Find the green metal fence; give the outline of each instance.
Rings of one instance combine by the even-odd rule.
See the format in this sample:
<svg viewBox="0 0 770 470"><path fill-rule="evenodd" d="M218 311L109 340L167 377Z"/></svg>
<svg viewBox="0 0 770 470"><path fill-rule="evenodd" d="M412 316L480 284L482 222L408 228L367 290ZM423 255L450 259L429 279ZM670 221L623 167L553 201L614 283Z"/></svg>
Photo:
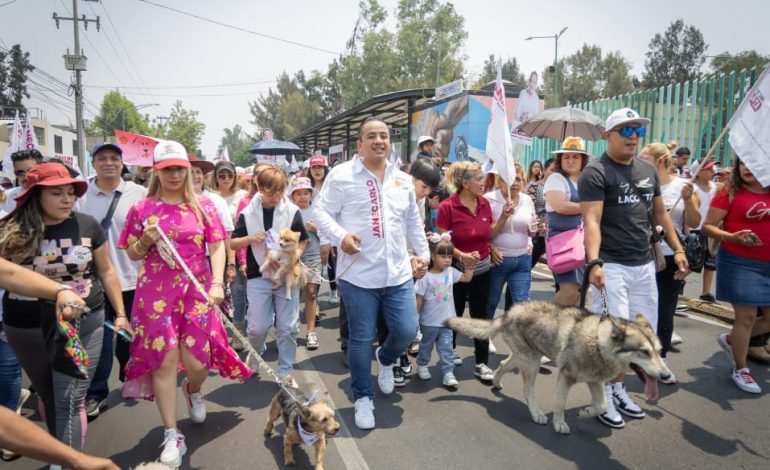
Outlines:
<svg viewBox="0 0 770 470"><path fill-rule="evenodd" d="M761 72L753 68L723 74L713 75L697 80L664 86L572 105L591 112L604 121L613 110L629 106L651 120L647 135L642 141L640 147L652 142L675 142L680 146L691 148L692 158L701 159L711 147ZM560 143L549 139L534 138L532 145L519 147L519 160L526 169L530 162L536 159L542 161L550 157L550 152L559 148ZM716 158L724 165L729 164L731 151L726 136L716 150ZM606 141L587 142L588 152L597 157L606 150Z"/></svg>

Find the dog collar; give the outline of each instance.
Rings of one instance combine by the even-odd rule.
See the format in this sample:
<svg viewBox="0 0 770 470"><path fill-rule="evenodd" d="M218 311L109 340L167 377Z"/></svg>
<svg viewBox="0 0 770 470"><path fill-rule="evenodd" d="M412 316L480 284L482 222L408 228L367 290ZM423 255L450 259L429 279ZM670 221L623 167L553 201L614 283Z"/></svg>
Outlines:
<svg viewBox="0 0 770 470"><path fill-rule="evenodd" d="M319 439L321 435L320 433L314 433L306 431L301 425L300 417L297 415L297 429L299 433L301 439L304 444L309 445L314 445Z"/></svg>

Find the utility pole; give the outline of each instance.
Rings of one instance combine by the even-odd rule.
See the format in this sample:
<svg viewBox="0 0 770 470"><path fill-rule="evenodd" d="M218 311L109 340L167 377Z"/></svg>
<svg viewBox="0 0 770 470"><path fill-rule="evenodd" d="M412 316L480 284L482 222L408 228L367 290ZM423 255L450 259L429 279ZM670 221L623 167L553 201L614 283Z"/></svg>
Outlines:
<svg viewBox="0 0 770 470"><path fill-rule="evenodd" d="M73 21L74 27L74 54L69 54L64 55L66 69L75 71L75 84L70 86L74 87L76 120L77 145L77 158L81 173L86 174L87 165L85 154L86 141L83 123L83 105L82 82L82 72L87 70L86 63L87 58L82 53L79 38L79 22L83 23L86 30L90 21L96 23L97 31L100 31L100 20L98 16L94 19L90 19L83 15L81 19L78 16L77 0L72 0L72 17L59 17L55 11L52 15L58 29L60 20L69 21ZM83 0L88 1L98 2L98 0Z"/></svg>

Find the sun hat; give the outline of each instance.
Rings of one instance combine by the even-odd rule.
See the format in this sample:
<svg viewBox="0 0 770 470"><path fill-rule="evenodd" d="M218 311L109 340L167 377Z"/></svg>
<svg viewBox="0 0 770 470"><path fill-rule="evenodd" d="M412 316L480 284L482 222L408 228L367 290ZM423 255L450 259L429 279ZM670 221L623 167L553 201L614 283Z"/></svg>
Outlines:
<svg viewBox="0 0 770 470"><path fill-rule="evenodd" d="M291 180L290 194L297 190L306 189L311 191L311 194L314 190L309 177L303 177L293 177Z"/></svg>
<svg viewBox="0 0 770 470"><path fill-rule="evenodd" d="M424 143L430 141L430 142L434 142L434 138L430 136L426 135L424 135L419 137L417 143L418 147Z"/></svg>
<svg viewBox="0 0 770 470"><path fill-rule="evenodd" d="M202 174L207 174L213 171L215 166L214 163L204 159L199 158L198 156L193 153L188 153L187 155L191 165L200 169L204 173Z"/></svg>
<svg viewBox="0 0 770 470"><path fill-rule="evenodd" d="M42 163L30 168L26 175L27 178L25 182L24 189L19 195L15 197L16 205L15 209L1 220L8 220L26 204L36 187L52 187L70 184L74 186L76 197L81 197L86 191L89 185L86 181L72 177L70 173L63 164L55 162Z"/></svg>
<svg viewBox="0 0 770 470"><path fill-rule="evenodd" d="M584 139L578 137L572 136L568 136L564 140L560 149L550 152L557 155L564 153L575 153L583 155L591 155L586 152L586 147Z"/></svg>
<svg viewBox="0 0 770 470"><path fill-rule="evenodd" d="M713 168L717 163L716 161L712 161L707 163L701 167L701 170L708 170ZM715 169L716 172L719 169Z"/></svg>
<svg viewBox="0 0 770 470"><path fill-rule="evenodd" d="M323 155L317 154L316 155L312 155L308 160L308 165L309 167L318 166L327 166L327 164L326 160Z"/></svg>
<svg viewBox="0 0 770 470"><path fill-rule="evenodd" d="M155 147L153 153L153 161L155 169L163 169L172 166L191 167L185 148L179 143L174 141L166 140L164 141L159 141Z"/></svg>
<svg viewBox="0 0 770 470"><path fill-rule="evenodd" d="M122 157L122 149L118 145L110 143L103 143L99 144L96 144L91 151L92 159L99 151L107 149L114 150L118 155Z"/></svg>
<svg viewBox="0 0 770 470"><path fill-rule="evenodd" d="M650 124L650 120L646 118L642 118L635 110L626 107L617 110L610 114L605 123L605 131L609 132L619 126L633 123L638 125L644 127Z"/></svg>

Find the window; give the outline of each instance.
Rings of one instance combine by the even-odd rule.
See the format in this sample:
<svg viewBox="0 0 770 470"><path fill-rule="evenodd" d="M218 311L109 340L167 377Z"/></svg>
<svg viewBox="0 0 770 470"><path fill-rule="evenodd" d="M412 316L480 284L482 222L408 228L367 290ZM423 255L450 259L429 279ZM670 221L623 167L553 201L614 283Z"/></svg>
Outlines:
<svg viewBox="0 0 770 470"><path fill-rule="evenodd" d="M63 141L62 137L58 135L54 135L54 153L60 154L64 153L63 150Z"/></svg>
<svg viewBox="0 0 770 470"><path fill-rule="evenodd" d="M40 146L41 145L42 146L46 144L45 139L45 133L43 128L38 127L34 127L34 132Z"/></svg>
<svg viewBox="0 0 770 470"><path fill-rule="evenodd" d="M78 141L76 140L72 140L73 155L78 156L79 154Z"/></svg>

